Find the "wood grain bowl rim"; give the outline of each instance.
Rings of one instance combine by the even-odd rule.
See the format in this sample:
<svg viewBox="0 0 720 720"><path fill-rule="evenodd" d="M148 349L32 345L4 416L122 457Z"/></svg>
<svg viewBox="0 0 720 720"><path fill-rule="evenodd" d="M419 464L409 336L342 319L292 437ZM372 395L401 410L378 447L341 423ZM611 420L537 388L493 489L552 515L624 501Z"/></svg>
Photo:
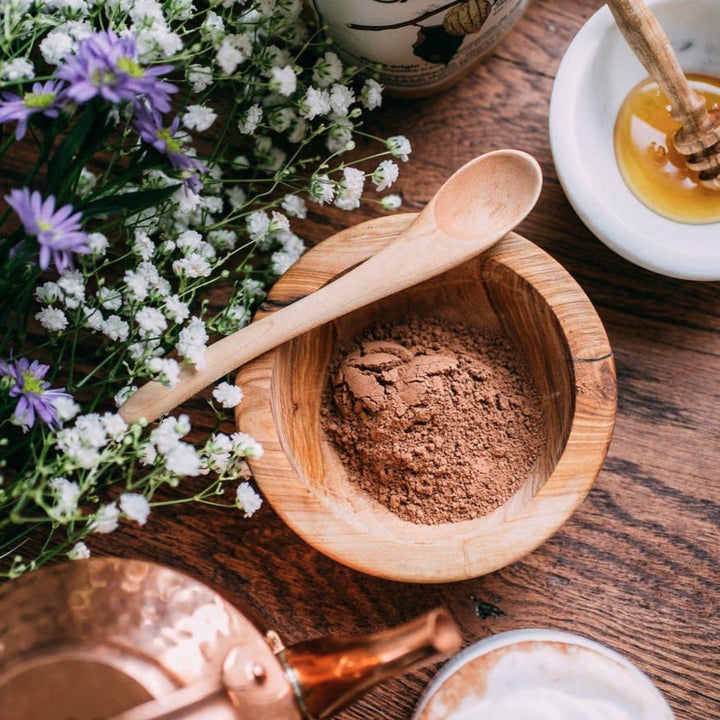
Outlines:
<svg viewBox="0 0 720 720"><path fill-rule="evenodd" d="M588 297L568 272L540 248L516 233L511 233L487 253L492 260L508 266L538 291L560 325L572 359L575 400L572 420L565 447L550 477L532 498L496 528L479 528L482 518L453 524L459 532L434 540L431 525L427 527L427 538L398 541L378 538L333 513L299 476L291 460L285 453L273 413L272 388L273 368L277 349L240 368L236 382L243 388L244 398L236 410L237 428L252 435L265 449L261 458L247 460L254 477L265 498L291 529L317 550L352 569L395 581L426 583L461 581L489 573L518 560L551 537L583 501L602 467L613 432L616 408L616 377L612 351L603 324ZM313 290L381 248L416 216L409 213L378 218L343 230L311 249L276 283L258 317L272 311L280 289L297 282L299 295Z"/></svg>

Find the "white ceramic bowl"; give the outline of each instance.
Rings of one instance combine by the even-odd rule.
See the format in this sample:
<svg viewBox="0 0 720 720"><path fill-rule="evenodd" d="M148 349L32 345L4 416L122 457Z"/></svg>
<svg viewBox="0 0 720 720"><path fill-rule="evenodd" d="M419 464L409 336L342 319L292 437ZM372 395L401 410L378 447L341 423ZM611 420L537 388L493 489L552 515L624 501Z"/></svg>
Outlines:
<svg viewBox="0 0 720 720"><path fill-rule="evenodd" d="M538 718L602 720L673 720L674 716L664 697L645 674L620 654L601 644L575 634L547 629L528 629L499 633L471 645L446 663L431 682L418 705L412 720L473 720L478 717L487 720L534 720Z"/></svg>
<svg viewBox="0 0 720 720"><path fill-rule="evenodd" d="M553 88L550 109L550 141L557 173L570 203L587 227L610 248L631 262L664 275L690 280L720 280L720 223L694 225L675 222L656 214L636 198L625 184L616 165L613 142L613 128L618 111L629 91L647 75L618 30L607 6L602 6L583 27L571 43L560 65ZM658 0L648 3L668 35L685 71L720 76L720 3L715 0Z"/></svg>

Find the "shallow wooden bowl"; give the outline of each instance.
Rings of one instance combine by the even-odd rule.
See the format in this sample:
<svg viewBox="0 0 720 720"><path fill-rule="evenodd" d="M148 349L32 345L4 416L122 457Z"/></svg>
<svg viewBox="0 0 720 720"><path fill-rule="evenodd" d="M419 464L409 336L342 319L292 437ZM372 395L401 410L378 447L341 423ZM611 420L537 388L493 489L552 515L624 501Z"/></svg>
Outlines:
<svg viewBox="0 0 720 720"><path fill-rule="evenodd" d="M263 443L265 455L249 462L256 481L272 508L308 543L339 562L372 575L407 582L449 582L479 576L509 564L538 546L558 529L585 497L602 465L612 433L616 404L616 381L612 353L604 328L590 301L570 275L546 253L517 234L510 234L491 250L452 271L355 312L289 342L240 369L237 379L246 396L237 409L238 427ZM548 427L548 441L530 477L508 503L482 518L438 525L422 525L405 522L351 483L339 458L323 434L320 423L321 396L334 348L376 321L390 321L412 311L505 331L526 359L541 394ZM339 233L308 252L277 282L262 311L262 315L311 292L379 250L409 224L414 215L406 214L377 219Z"/></svg>

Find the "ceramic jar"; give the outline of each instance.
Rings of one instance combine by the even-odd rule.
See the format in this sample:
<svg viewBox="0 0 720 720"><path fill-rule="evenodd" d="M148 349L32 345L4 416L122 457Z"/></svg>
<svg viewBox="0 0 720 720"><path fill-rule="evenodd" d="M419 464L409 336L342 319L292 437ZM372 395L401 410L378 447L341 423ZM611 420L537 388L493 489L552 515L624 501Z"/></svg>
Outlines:
<svg viewBox="0 0 720 720"><path fill-rule="evenodd" d="M522 14L528 2L523 0L311 0L321 23L327 26L327 33L334 42L336 51L345 61L355 65L377 67L380 81L391 95L409 97L422 97L444 89L455 83L502 40Z"/></svg>

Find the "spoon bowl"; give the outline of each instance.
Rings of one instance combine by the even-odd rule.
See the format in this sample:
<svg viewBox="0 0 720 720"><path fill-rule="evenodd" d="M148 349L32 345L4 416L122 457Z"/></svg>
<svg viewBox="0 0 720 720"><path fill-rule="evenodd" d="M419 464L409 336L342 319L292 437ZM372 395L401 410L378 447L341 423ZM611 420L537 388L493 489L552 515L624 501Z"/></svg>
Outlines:
<svg viewBox="0 0 720 720"><path fill-rule="evenodd" d="M183 369L178 382L172 389L153 381L142 387L120 407L119 413L127 423L143 418L149 422L156 419L226 374L288 340L349 312L449 270L492 246L524 219L537 202L542 184L541 170L536 160L524 152L509 149L495 151L476 158L458 170L442 187L410 226L379 252L330 284L273 314L222 339L207 349L203 369Z"/></svg>

